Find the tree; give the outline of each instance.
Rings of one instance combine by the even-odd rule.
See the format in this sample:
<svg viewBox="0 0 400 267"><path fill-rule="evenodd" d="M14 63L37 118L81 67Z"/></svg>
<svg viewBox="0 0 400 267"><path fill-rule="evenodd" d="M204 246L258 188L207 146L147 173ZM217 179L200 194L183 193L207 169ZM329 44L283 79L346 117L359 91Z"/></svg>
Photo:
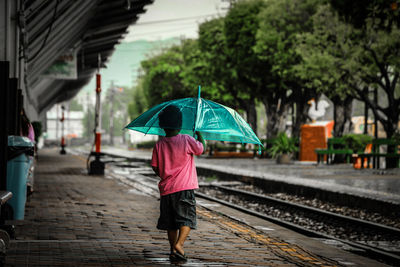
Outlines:
<svg viewBox="0 0 400 267"><path fill-rule="evenodd" d="M398 127L400 111L399 77L400 75L400 58L396 55L400 54L400 31L396 23L392 23L390 29L381 27L382 23L378 18L371 17L366 19L364 28L358 29L347 23L340 20L338 14L336 14L328 7L323 7L317 17L320 29L314 32L314 37L307 36L308 40L311 38L317 39L323 44L318 50L326 55L325 60L329 58L330 64L326 69L325 73L331 76L332 82L341 81L335 89L335 94L344 95L350 95L363 102L371 109L375 117L382 123L388 138L392 137ZM376 89L380 91L380 96L387 99L386 104L376 103L368 93L371 89ZM319 51L313 47L314 51Z"/></svg>
<svg viewBox="0 0 400 267"><path fill-rule="evenodd" d="M266 4L266 2L261 0L253 0L249 1L239 1L235 3L226 16L224 22L224 31L227 55L226 65L230 72L229 78L232 82L227 88L236 98L241 108L245 109L247 114L247 119L250 125L255 132L257 131L257 124L256 101L263 83L263 78L269 66L264 64L265 62L259 59L253 49L256 42L256 35L259 25L259 13Z"/></svg>
<svg viewBox="0 0 400 267"><path fill-rule="evenodd" d="M69 103L69 110L72 111L83 111L83 106L81 104L80 105L76 99L72 99Z"/></svg>
<svg viewBox="0 0 400 267"><path fill-rule="evenodd" d="M352 50L348 46L353 30L352 26L341 22L338 17L333 14L329 5L325 5L320 7L318 11L313 17L313 31L305 32L297 36L297 51L302 57L302 61L294 68L298 77L306 81L305 86L314 90L319 94L325 93L334 103L334 136L342 136L344 132L349 132L351 127L351 117L353 96L349 87L349 82L353 79L343 67L344 61L351 59Z"/></svg>
<svg viewBox="0 0 400 267"><path fill-rule="evenodd" d="M393 24L396 24L398 28L400 25L400 15L399 17L400 9L399 11L400 1L398 0L355 0L351 1L341 0L330 0L331 6L340 14L341 18L344 22L349 23L358 29L363 29L366 25L369 18L373 17L379 20L377 26L381 29L385 29L390 30Z"/></svg>
<svg viewBox="0 0 400 267"><path fill-rule="evenodd" d="M187 88L182 81L182 72L185 67L181 46L174 46L160 54L142 62L141 64L144 71L143 88L150 107L172 99L188 97L188 95L192 96L193 94L192 88Z"/></svg>
<svg viewBox="0 0 400 267"><path fill-rule="evenodd" d="M400 96L399 92L400 88L400 59L398 56L400 53L400 30L397 24L393 24L390 30L377 27L380 23L376 18L371 18L367 20L365 31L363 31L363 38L354 44L354 51L353 56L355 64L348 66L347 70L349 74L357 78L355 81L350 84L354 92L356 98L364 102L372 111L374 115L382 124L389 139L393 136L398 127L400 112ZM384 106L375 102L370 98L369 94L365 94L365 87L373 88L381 92L387 100L387 105Z"/></svg>
<svg viewBox="0 0 400 267"><path fill-rule="evenodd" d="M396 55L400 55L400 31L397 23L391 23L389 19L382 21L381 18L373 16L365 18L363 26L358 28L339 19L339 15L334 12L328 7L324 7L318 15L321 28L319 32L314 32L314 37L308 36L308 40L313 38L321 40L324 45L318 49L320 54L322 50L327 55L325 59L329 59L330 65L327 69L328 75L332 75L333 82L338 81L342 82L342 87L339 86L334 90L336 94L344 93L364 102L370 110L371 109L376 119L381 122L385 130L387 138L391 138L395 133L398 127L400 112L400 88L399 84L400 68L400 58ZM368 92L372 89L380 93L380 98L384 98L387 100L382 102L373 100ZM388 151L393 152L395 147L389 146ZM388 159L387 166L392 167L392 162ZM350 90L341 90L347 86Z"/></svg>
<svg viewBox="0 0 400 267"><path fill-rule="evenodd" d="M91 107L88 107L83 119L82 123L84 127L84 132L83 134L90 142L91 138L94 138L94 106L89 106Z"/></svg>
<svg viewBox="0 0 400 267"><path fill-rule="evenodd" d="M267 133L268 137L272 137L285 130L285 126L289 109L295 102L296 106L296 118L293 135L296 136L299 134L300 125L306 121L308 107L306 103L311 97L315 95L316 87L305 87L308 77L298 77L296 67L302 60L301 56L296 49L296 37L298 34L311 31L312 27L312 22L311 17L316 11L317 6L322 1L312 0L271 0L259 14L260 24L257 34L257 41L254 47L254 50L260 61L264 63L264 80L262 80L262 93L259 95L266 108L266 113L268 121L267 128Z"/></svg>
<svg viewBox="0 0 400 267"><path fill-rule="evenodd" d="M231 68L227 64L229 59L224 32L224 18L216 18L203 23L199 27L198 49L201 54L201 56L198 61L197 66L194 70L204 88L204 93L205 97L224 104L231 107L241 107L236 96L237 94L233 92L234 85L234 81Z"/></svg>
<svg viewBox="0 0 400 267"><path fill-rule="evenodd" d="M132 89L130 96L131 101L129 102L128 107L128 113L131 120L135 119L136 118L145 111L149 108L145 95L143 87L143 80L139 78L138 85Z"/></svg>

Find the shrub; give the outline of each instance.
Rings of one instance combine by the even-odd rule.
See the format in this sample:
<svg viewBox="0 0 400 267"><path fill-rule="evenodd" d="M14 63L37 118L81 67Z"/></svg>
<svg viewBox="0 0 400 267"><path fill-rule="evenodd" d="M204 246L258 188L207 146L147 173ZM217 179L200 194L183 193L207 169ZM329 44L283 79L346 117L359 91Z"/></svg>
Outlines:
<svg viewBox="0 0 400 267"><path fill-rule="evenodd" d="M279 133L277 137L272 144L272 146L266 151L274 158L283 154L289 154L297 151L299 149L296 145L296 139L294 138L290 138L283 132L284 133Z"/></svg>
<svg viewBox="0 0 400 267"><path fill-rule="evenodd" d="M366 145L372 143L373 139L371 136L362 134L345 134L347 135L343 135L343 137L346 147L353 150L353 152L357 152L361 153L364 152Z"/></svg>

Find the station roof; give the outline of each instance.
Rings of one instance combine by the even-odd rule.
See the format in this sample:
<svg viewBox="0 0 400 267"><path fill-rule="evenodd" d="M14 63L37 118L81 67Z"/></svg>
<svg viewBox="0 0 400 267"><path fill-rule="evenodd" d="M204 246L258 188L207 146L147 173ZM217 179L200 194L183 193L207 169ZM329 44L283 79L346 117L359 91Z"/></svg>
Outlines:
<svg viewBox="0 0 400 267"><path fill-rule="evenodd" d="M100 63L103 68L114 51L115 47L125 35L129 26L137 21L138 15L145 12L145 6L151 3L155 0L28 0L23 3L23 12L19 19L22 32L22 57L25 61L25 72L27 73L25 82L28 100L40 114L47 110L56 103L68 100L75 96L83 86L87 84L96 72ZM77 72L77 79L56 79L44 78L43 73L61 56L68 51L76 52Z"/></svg>

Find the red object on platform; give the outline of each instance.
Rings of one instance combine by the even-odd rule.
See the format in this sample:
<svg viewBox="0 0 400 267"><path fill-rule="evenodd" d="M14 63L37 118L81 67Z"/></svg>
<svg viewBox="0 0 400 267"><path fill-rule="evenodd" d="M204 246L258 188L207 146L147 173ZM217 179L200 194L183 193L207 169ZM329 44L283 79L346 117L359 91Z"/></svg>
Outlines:
<svg viewBox="0 0 400 267"><path fill-rule="evenodd" d="M61 146L65 146L65 139L63 136L61 139Z"/></svg>
<svg viewBox="0 0 400 267"><path fill-rule="evenodd" d="M96 153L100 153L101 151L101 133L96 133L95 138L95 147Z"/></svg>
<svg viewBox="0 0 400 267"><path fill-rule="evenodd" d="M97 93L101 92L101 76L100 74L96 74L96 91Z"/></svg>

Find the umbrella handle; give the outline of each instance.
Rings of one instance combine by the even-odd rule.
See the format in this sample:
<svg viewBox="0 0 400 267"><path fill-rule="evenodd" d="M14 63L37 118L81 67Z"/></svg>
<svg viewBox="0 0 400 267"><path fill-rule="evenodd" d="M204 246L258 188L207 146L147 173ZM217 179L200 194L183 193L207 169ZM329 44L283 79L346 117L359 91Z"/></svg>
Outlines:
<svg viewBox="0 0 400 267"><path fill-rule="evenodd" d="M199 84L198 89L198 93L197 104L195 117L193 129L193 137L195 137L197 118L198 120L198 113L200 102L201 87Z"/></svg>
<svg viewBox="0 0 400 267"><path fill-rule="evenodd" d="M199 84L198 89L198 98L200 98L201 91L201 87Z"/></svg>

